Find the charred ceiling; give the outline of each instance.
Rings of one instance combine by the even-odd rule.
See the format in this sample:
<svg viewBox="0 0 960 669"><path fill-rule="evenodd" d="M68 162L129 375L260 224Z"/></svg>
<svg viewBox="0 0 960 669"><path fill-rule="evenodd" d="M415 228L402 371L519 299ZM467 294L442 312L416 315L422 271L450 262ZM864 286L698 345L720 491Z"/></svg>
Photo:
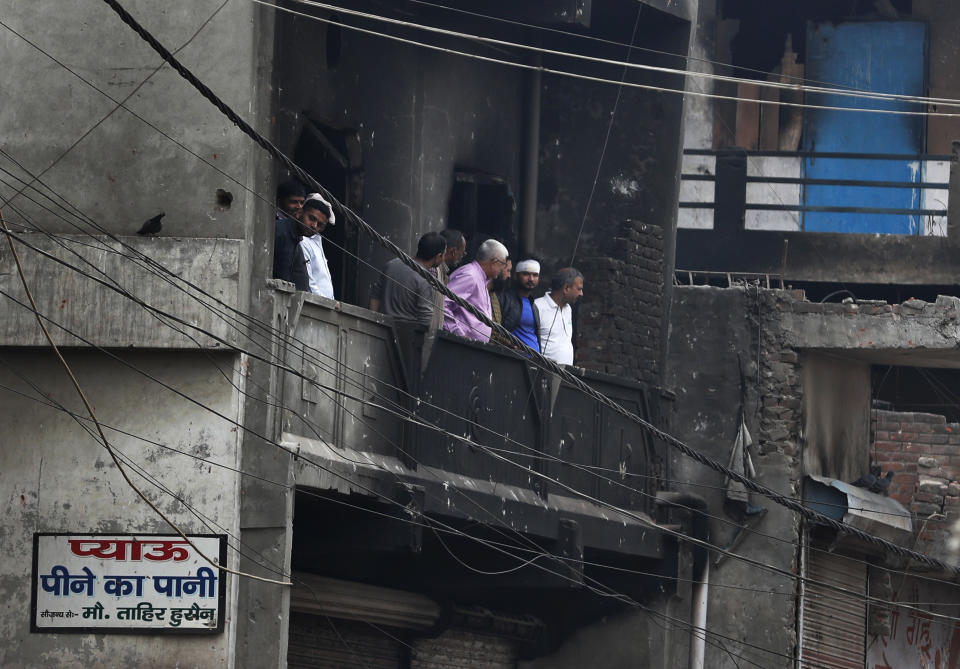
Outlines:
<svg viewBox="0 0 960 669"><path fill-rule="evenodd" d="M730 44L732 64L737 67L770 72L780 64L786 41L789 36L800 63L806 62L806 32L808 23L840 22L852 20L901 20L909 18L912 12L912 0L810 0L806 2L770 2L766 0L723 0L720 15L722 19L739 21L739 29Z"/></svg>

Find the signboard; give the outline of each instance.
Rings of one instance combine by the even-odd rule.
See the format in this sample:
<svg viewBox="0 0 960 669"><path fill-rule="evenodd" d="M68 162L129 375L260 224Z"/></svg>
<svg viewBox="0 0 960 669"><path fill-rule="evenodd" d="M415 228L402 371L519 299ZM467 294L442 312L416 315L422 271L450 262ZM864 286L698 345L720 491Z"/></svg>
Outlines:
<svg viewBox="0 0 960 669"><path fill-rule="evenodd" d="M218 633L223 632L225 595L225 572L213 566L179 535L144 535L88 534L82 535L35 533L34 539L31 631L113 632ZM222 565L226 562L226 535L188 535L191 541L204 555Z"/></svg>

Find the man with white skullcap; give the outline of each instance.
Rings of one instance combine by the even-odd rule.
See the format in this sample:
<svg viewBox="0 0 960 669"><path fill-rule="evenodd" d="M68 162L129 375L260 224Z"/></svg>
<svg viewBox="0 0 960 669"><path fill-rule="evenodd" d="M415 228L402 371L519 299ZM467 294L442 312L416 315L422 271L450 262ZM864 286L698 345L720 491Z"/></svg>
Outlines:
<svg viewBox="0 0 960 669"><path fill-rule="evenodd" d="M321 233L326 226L335 224L335 215L329 202L318 193L311 193L305 198L301 212L301 222L311 232L310 236L304 237L299 246L307 271L309 292L335 300L331 275L323 247Z"/></svg>
<svg viewBox="0 0 960 669"><path fill-rule="evenodd" d="M501 314L501 324L534 351L540 352L539 327L539 312L535 307L532 294L539 284L540 263L534 258L525 258L516 264L511 285L496 293L496 298L499 302Z"/></svg>

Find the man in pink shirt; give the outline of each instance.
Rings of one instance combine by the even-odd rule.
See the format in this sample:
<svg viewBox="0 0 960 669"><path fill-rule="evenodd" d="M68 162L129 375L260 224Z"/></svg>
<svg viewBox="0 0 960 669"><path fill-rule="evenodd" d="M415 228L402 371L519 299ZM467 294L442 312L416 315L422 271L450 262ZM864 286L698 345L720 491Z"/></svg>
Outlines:
<svg viewBox="0 0 960 669"><path fill-rule="evenodd" d="M476 260L457 269L450 275L447 287L454 293L468 302L481 312L490 317L492 313L487 282L497 276L506 264L508 252L505 246L496 240L490 239L482 243L476 253ZM448 298L444 298L444 329L459 336L485 342L490 340L491 329L461 307Z"/></svg>

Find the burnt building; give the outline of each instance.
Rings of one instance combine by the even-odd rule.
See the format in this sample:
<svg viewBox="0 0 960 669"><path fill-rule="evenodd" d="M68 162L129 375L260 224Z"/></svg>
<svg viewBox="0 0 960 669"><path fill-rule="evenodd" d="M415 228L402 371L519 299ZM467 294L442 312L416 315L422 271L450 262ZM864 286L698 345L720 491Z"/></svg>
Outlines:
<svg viewBox="0 0 960 669"><path fill-rule="evenodd" d="M12 254L2 253L4 425L5 561L0 590L15 606L0 618L3 665L180 663L185 666L578 666L601 649L610 666L681 666L700 643L692 631L697 571L705 559L682 539L704 536L696 498L673 482L664 443L514 352L441 334L427 346L367 308L370 283L389 256L335 205L339 221L325 232L337 301L305 294L271 278L275 184L289 175L167 67L103 4L63 11L17 5L4 53L23 75L4 110L4 211L27 279L21 283ZM544 259L544 277L565 264L581 266L586 276L576 376L655 426L669 426L672 396L663 384L681 155L682 76L648 67L683 68L697 2L576 1L513 3L216 3L129 7L132 14L222 99L373 227L408 251L426 230L459 227L472 248L489 236ZM146 636L95 627L51 632L26 613L43 576L31 568L31 537L172 532L120 477L77 413L73 388L49 353L26 294L28 286L123 458L172 523L189 535L216 534L227 546L216 628ZM163 228L153 237L133 237L140 222L165 211ZM71 106L53 105L53 90L72 91Z"/></svg>
<svg viewBox="0 0 960 669"><path fill-rule="evenodd" d="M744 425L753 441L748 448L759 481L832 517L954 565L957 510L952 463L960 447L951 436L956 415L956 265L957 129L950 104L959 90L950 63L956 50L956 9L942 2L795 3L703 2L691 48L691 70L711 75L689 79L667 385L677 393L676 435L720 459L729 458ZM908 560L803 520L754 495L752 516L731 505L724 479L677 459L674 474L704 492L714 543L756 560L749 565L717 555L710 564L708 605L707 628L724 638L744 640L743 655L764 666L911 666L955 662L955 622L941 602L955 600L955 573ZM736 666L726 653L709 648L708 666ZM885 483L873 489L856 486L878 469Z"/></svg>
<svg viewBox="0 0 960 669"><path fill-rule="evenodd" d="M817 299L843 288L865 299L935 298L938 293L955 294L954 236L948 233L950 165L958 129L950 102L960 88L954 72L956 10L948 4L918 0L911 2L796 3L702 2L690 69L728 79L691 77L687 89L692 96L687 106L677 266L688 270L750 272L780 276Z"/></svg>

